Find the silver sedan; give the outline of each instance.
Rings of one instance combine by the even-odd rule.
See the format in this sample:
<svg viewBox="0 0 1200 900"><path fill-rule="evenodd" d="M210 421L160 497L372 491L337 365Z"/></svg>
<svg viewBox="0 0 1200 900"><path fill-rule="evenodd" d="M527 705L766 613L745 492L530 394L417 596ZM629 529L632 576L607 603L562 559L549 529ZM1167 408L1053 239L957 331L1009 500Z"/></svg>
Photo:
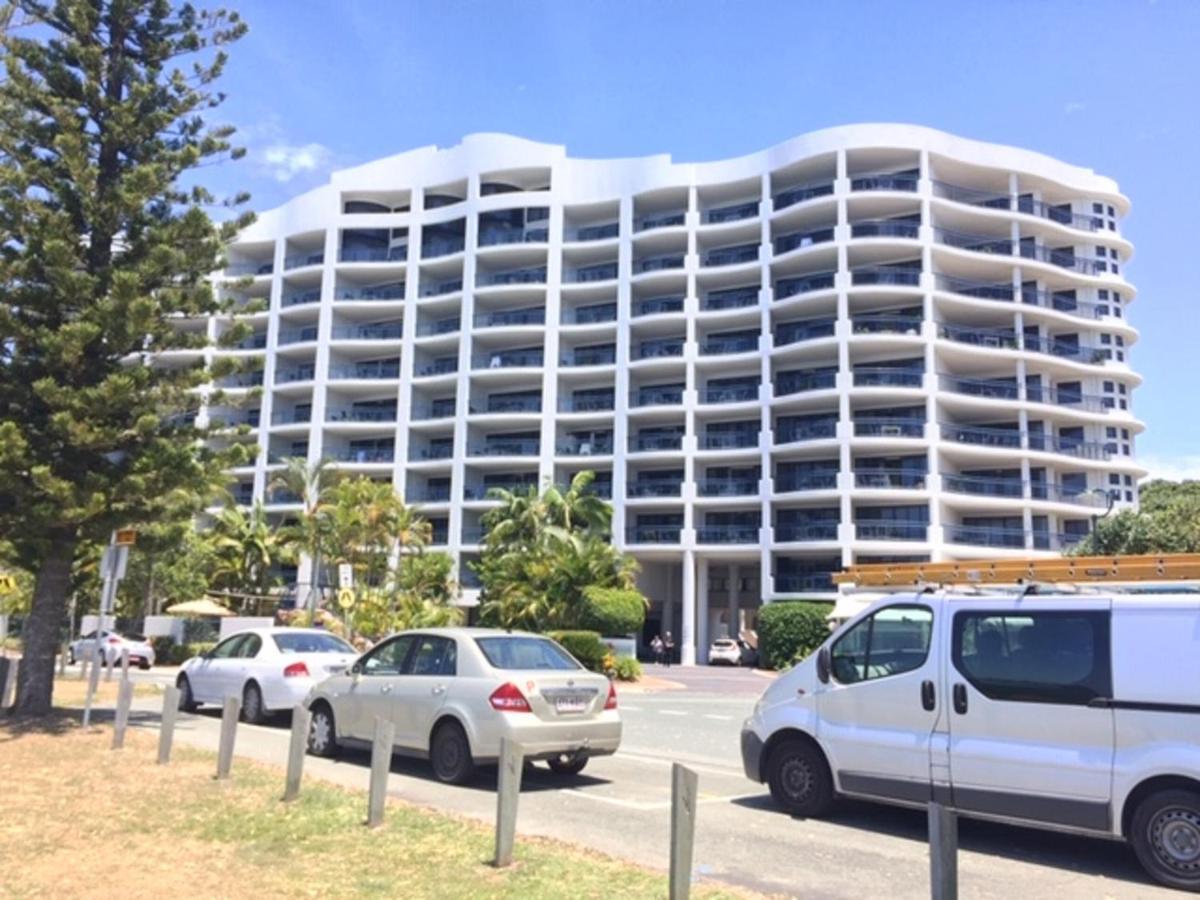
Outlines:
<svg viewBox="0 0 1200 900"><path fill-rule="evenodd" d="M305 702L312 713L308 749L313 755L334 756L341 745L368 745L374 738L376 717L393 722L396 752L429 758L438 780L458 784L469 780L477 764L497 761L501 739L506 737L522 746L527 760L545 760L557 774L575 774L582 770L591 756L615 754L622 736L615 689L605 676L589 672L557 643L541 635L477 628L444 628L404 632L387 638L355 662L346 673L332 676L316 686Z"/></svg>

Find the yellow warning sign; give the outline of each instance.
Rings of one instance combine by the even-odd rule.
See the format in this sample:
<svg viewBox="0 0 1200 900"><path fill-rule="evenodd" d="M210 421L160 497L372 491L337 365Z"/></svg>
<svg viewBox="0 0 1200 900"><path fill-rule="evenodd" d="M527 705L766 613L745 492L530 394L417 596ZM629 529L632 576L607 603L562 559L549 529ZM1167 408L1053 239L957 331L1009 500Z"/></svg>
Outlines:
<svg viewBox="0 0 1200 900"><path fill-rule="evenodd" d="M336 600L339 607L343 610L348 610L353 607L356 599L353 590L349 588L342 588L337 593Z"/></svg>

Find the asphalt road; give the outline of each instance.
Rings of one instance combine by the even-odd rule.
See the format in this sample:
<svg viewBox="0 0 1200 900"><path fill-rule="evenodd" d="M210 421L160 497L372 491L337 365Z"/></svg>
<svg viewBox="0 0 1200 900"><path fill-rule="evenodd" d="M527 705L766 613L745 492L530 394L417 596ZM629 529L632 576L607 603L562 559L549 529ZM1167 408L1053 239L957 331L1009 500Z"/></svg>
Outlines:
<svg viewBox="0 0 1200 900"><path fill-rule="evenodd" d="M658 693L625 693L621 699L625 729L622 751L612 757L593 760L581 776L561 780L540 767L525 775L517 833L562 839L663 870L667 866L671 763L682 762L698 771L701 796L695 854L697 875L770 893L818 898L929 897L926 828L924 813L848 802L828 821L795 820L774 809L764 787L747 780L741 772L738 745L740 725L767 679L749 672L713 673L675 669L654 674L695 685L714 678L738 680L720 691L692 688ZM960 894L965 898L1021 898L1025 900L1063 900L1067 898L1144 898L1182 896L1147 882L1128 847L1116 843L966 820L960 824ZM395 758L388 791L401 800L490 822L495 820L495 773L486 771L470 786L450 787L435 782L425 762ZM239 725L236 754L281 766L280 785L288 740L287 720L264 727ZM317 777L365 791L370 757L351 751L335 762L308 757L305 777ZM181 715L175 738L182 743L216 749L220 713L203 709L198 715ZM137 701L134 726L156 729L159 705L149 699ZM170 678L166 672L137 673L137 680L161 682Z"/></svg>

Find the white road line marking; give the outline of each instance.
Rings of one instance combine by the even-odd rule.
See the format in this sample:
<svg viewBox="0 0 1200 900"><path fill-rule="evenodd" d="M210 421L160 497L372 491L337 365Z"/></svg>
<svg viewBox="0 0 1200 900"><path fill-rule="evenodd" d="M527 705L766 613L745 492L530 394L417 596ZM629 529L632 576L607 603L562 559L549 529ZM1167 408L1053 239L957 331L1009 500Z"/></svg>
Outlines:
<svg viewBox="0 0 1200 900"><path fill-rule="evenodd" d="M643 711L643 708L624 704L620 704L620 711Z"/></svg>
<svg viewBox="0 0 1200 900"><path fill-rule="evenodd" d="M729 767L724 769L718 765L710 765L685 759L674 759L621 750L613 758L670 767L675 762L679 762L689 768L697 771L720 776L733 777L744 776L744 771L740 768Z"/></svg>
<svg viewBox="0 0 1200 900"><path fill-rule="evenodd" d="M566 793L605 804L638 811L648 811L667 810L671 808L670 800L652 802L628 800L606 796L572 788L561 789L560 793ZM700 796L697 802L701 804L708 804L731 803L739 800L762 796L761 794L753 793L723 796Z"/></svg>
<svg viewBox="0 0 1200 900"><path fill-rule="evenodd" d="M661 710L658 712L662 715L677 716L685 716L689 714L684 711L676 710Z"/></svg>
<svg viewBox="0 0 1200 900"><path fill-rule="evenodd" d="M721 721L730 721L733 717L724 715L704 714L703 717L707 719Z"/></svg>

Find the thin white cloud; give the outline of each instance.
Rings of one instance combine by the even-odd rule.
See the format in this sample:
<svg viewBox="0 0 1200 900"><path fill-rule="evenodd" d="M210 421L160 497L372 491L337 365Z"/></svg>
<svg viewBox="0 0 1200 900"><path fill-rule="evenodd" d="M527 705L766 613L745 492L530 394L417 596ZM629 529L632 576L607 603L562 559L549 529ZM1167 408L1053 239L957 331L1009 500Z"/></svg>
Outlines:
<svg viewBox="0 0 1200 900"><path fill-rule="evenodd" d="M273 178L280 183L289 182L298 176L322 172L332 164L334 154L330 149L316 142L302 145L292 145L285 143L275 143L265 147L257 153L259 165Z"/></svg>
<svg viewBox="0 0 1200 900"><path fill-rule="evenodd" d="M1064 113L1069 116L1073 115L1084 110L1086 107L1083 102L1075 101L1070 101L1065 104L1064 109Z"/></svg>
<svg viewBox="0 0 1200 900"><path fill-rule="evenodd" d="M1161 479L1176 481L1200 479L1200 455L1184 455L1180 456L1139 456L1137 462L1149 470L1149 474L1146 480Z"/></svg>

